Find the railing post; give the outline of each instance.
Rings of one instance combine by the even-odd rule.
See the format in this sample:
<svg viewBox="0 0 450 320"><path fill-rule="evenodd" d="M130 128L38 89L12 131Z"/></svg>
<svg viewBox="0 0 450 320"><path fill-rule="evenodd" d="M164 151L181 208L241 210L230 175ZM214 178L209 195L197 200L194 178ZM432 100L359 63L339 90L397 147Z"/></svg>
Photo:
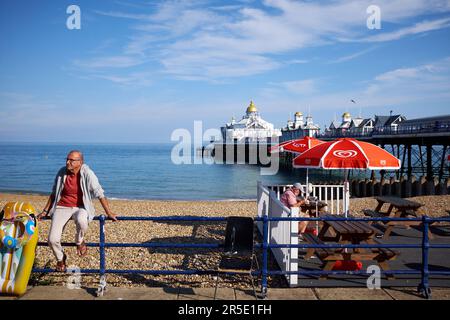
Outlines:
<svg viewBox="0 0 450 320"><path fill-rule="evenodd" d="M99 221L99 238L100 244L99 242L100 260L100 276L103 276L105 273L105 237L104 230L105 220L105 216L101 215L100 214Z"/></svg>
<svg viewBox="0 0 450 320"><path fill-rule="evenodd" d="M429 228L429 218L425 214L422 218L423 233L422 238L422 267L421 274L422 278L421 282L418 287L418 291L423 297L427 299L431 298L431 290L429 286L429 276L428 261L429 245L430 247L428 234Z"/></svg>
<svg viewBox="0 0 450 320"><path fill-rule="evenodd" d="M263 300L266 297L267 293L267 284L268 262L268 217L267 213L263 215L263 248L262 259L263 257L262 266L262 273L261 288L261 292L260 296Z"/></svg>
<svg viewBox="0 0 450 320"><path fill-rule="evenodd" d="M99 286L97 290L97 296L103 296L104 292L106 291L105 260L105 235L104 231L105 221L105 216L100 214L99 219L99 244L100 266L100 279Z"/></svg>

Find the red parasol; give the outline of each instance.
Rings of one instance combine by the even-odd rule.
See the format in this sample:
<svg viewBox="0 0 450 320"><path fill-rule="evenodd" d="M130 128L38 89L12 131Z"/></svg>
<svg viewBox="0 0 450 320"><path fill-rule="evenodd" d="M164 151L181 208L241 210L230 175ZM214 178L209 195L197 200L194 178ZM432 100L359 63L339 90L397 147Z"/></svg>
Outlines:
<svg viewBox="0 0 450 320"><path fill-rule="evenodd" d="M317 139L313 137L306 136L301 138L287 141L281 143L271 148L270 151L271 153L287 151L287 152L302 153L310 149L311 148L323 143L324 143L324 141Z"/></svg>
<svg viewBox="0 0 450 320"><path fill-rule="evenodd" d="M293 160L293 168L312 168L335 169L369 169L373 170L390 169L399 169L401 165L401 161L385 150L373 144L356 140L351 138L344 138L320 144L304 152ZM348 189L347 176L345 173L345 193ZM348 208L348 204L346 204L345 213L347 217Z"/></svg>
<svg viewBox="0 0 450 320"><path fill-rule="evenodd" d="M310 149L294 159L293 164L294 168L312 168L335 169L369 169L373 170L392 169L399 169L401 165L400 160L385 150L373 144L349 138L343 138L333 141L324 143Z"/></svg>

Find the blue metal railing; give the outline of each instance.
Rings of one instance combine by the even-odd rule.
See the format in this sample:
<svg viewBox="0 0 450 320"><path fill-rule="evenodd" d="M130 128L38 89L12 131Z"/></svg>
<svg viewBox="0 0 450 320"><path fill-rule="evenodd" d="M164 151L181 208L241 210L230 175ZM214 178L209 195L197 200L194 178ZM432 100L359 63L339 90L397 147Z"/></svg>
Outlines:
<svg viewBox="0 0 450 320"><path fill-rule="evenodd" d="M322 217L314 218L298 217L272 218L265 216L253 219L263 222L263 242L255 244L255 248L262 248L262 269L251 273L256 276L261 275L261 296L265 296L267 292L269 275L337 275L341 274L352 275L371 275L365 271L286 271L268 270L268 250L274 248L301 248L305 249L312 248L398 248L409 249L420 248L422 252L421 270L395 270L379 271L383 274L421 274L421 281L418 287L419 292L426 298L432 297L429 282L430 275L450 275L450 271L429 271L428 264L429 248L450 248L450 244L430 244L428 234L430 223L441 221L450 221L450 218L431 218L427 216L420 218L362 218ZM267 241L270 221L376 221L380 222L397 221L422 221L422 244L417 244L317 244L271 244ZM107 274L137 274L160 275L193 274L216 274L215 270L131 270L106 269L106 260L105 249L117 247L176 248L196 248L217 249L222 247L220 243L184 243L180 244L168 243L106 243L104 226L107 219L103 216L93 218L99 221L99 243L86 243L91 247L99 247L100 255L100 264L99 269L81 269L80 273L98 273L102 278ZM222 222L226 221L227 217L187 217L168 216L164 217L117 217L121 221L187 221ZM56 270L48 268L34 268L32 272L43 273L50 273ZM46 242L39 242L38 246L46 246ZM75 246L75 244L64 243L63 246ZM231 271L226 273L235 274Z"/></svg>

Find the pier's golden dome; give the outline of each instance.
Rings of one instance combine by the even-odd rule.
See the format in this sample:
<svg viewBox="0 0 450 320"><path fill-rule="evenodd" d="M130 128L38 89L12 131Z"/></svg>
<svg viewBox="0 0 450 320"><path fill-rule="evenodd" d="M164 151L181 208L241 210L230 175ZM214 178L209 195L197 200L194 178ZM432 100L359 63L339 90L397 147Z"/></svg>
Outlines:
<svg viewBox="0 0 450 320"><path fill-rule="evenodd" d="M341 116L344 117L350 117L350 113L346 112Z"/></svg>
<svg viewBox="0 0 450 320"><path fill-rule="evenodd" d="M301 112L297 112L296 111L295 116L301 116L304 114Z"/></svg>
<svg viewBox="0 0 450 320"><path fill-rule="evenodd" d="M248 113L251 112L256 112L258 111L256 107L253 102L254 101L251 101L249 106L248 107L246 112Z"/></svg>

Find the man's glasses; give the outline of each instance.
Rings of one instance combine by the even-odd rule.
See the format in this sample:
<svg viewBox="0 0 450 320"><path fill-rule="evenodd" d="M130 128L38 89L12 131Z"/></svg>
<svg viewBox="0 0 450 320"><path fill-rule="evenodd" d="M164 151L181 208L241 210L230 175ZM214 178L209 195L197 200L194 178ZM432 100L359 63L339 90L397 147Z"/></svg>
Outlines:
<svg viewBox="0 0 450 320"><path fill-rule="evenodd" d="M76 161L80 161L82 159L72 159L68 158L67 157L66 162L68 162L72 163Z"/></svg>

